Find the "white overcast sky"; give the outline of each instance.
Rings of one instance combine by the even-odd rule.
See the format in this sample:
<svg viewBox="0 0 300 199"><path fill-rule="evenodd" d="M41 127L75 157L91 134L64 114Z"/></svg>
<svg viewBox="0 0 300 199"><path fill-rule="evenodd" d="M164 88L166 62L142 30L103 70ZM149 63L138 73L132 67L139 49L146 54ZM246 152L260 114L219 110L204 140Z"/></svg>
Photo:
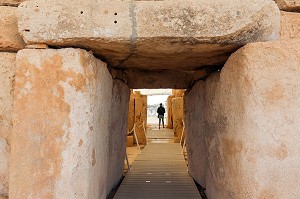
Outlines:
<svg viewBox="0 0 300 199"><path fill-rule="evenodd" d="M142 93L140 94L146 95L148 96L147 101L148 101L148 105L150 105L162 103L164 104L166 101L169 95L172 95L172 89L134 89L134 91L139 91Z"/></svg>

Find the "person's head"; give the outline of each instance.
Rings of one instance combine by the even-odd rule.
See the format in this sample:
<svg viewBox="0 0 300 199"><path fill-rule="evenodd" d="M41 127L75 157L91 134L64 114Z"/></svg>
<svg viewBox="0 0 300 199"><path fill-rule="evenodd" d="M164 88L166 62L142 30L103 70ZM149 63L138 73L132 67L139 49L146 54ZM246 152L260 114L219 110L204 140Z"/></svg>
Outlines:
<svg viewBox="0 0 300 199"><path fill-rule="evenodd" d="M160 103L160 106L162 106L162 103Z"/></svg>

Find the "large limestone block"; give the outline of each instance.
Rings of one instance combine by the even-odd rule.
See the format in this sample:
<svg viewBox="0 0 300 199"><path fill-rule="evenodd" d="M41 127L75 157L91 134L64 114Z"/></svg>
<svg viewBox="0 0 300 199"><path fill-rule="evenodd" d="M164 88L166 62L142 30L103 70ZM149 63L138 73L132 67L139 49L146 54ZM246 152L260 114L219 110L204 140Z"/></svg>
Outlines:
<svg viewBox="0 0 300 199"><path fill-rule="evenodd" d="M127 135L128 111L128 107L129 97L130 91L128 86L123 82L119 80L114 80L113 83L112 97L111 112L111 121L109 139L109 151L108 155L109 159L108 163L107 190L108 194L118 183L123 175L124 165L124 161L126 150Z"/></svg>
<svg viewBox="0 0 300 199"><path fill-rule="evenodd" d="M134 113L135 115L134 106L134 96L133 98L132 94L131 92L130 97L128 111L128 131L131 131L134 125L135 120Z"/></svg>
<svg viewBox="0 0 300 199"><path fill-rule="evenodd" d="M13 85L16 67L16 54L12 53L0 52L0 83L1 87L0 92L0 137L5 138L9 140L9 136L12 129L12 119L13 97Z"/></svg>
<svg viewBox="0 0 300 199"><path fill-rule="evenodd" d="M275 1L278 5L281 10L290 11L300 11L300 0L275 0Z"/></svg>
<svg viewBox="0 0 300 199"><path fill-rule="evenodd" d="M176 143L179 143L180 141L183 128L183 98L181 97L177 97L172 99L172 109L173 123L174 139Z"/></svg>
<svg viewBox="0 0 300 199"><path fill-rule="evenodd" d="M14 51L16 52L21 49L24 48L25 44L18 32L17 21L17 15L16 17L17 12L17 8L13 7L4 6L0 6L0 28L1 26L0 33L0 51Z"/></svg>
<svg viewBox="0 0 300 199"><path fill-rule="evenodd" d="M13 128L10 156L9 175L9 199L30 198L81 198L97 199L106 197L108 157L108 143L112 97L112 85L113 81L107 69L106 64L96 59L90 54L83 50L77 49L62 49L56 50L52 49L40 50L33 49L19 51L17 55L17 69L15 81L15 88Z"/></svg>
<svg viewBox="0 0 300 199"><path fill-rule="evenodd" d="M19 31L28 44L37 43L44 43L56 46L74 46L91 49L98 55L105 57L112 66L122 68L167 69L196 69L204 65L215 65L224 63L230 54L243 45L250 42L273 40L278 39L280 28L280 12L275 2L270 0L252 0L250 4L248 0L235 1L231 0L220 0L156 1L90 2L92 1L82 2L76 1L71 4L67 1L48 1L33 0L21 4L18 9L20 14L19 23Z"/></svg>
<svg viewBox="0 0 300 199"><path fill-rule="evenodd" d="M280 198L295 199L299 197L300 172L298 172L300 165L299 153L300 149L300 136L299 132L300 126L300 103L299 99L300 93L299 79L300 71L300 40L283 41L249 44L239 50L231 56L220 73L208 78L205 83L205 105L199 105L195 114L203 109L205 113L205 121L201 123L201 119L195 121L198 125L198 137L193 137L188 140L205 139L208 164L204 182L206 186L208 198L220 199L227 198L237 199L242 198ZM203 172L200 168L199 175L203 181ZM188 137L196 134L188 132ZM191 158L189 164L195 164ZM198 89L198 96L203 89ZM204 153L200 153L199 158L203 157Z"/></svg>
<svg viewBox="0 0 300 199"><path fill-rule="evenodd" d="M9 147L7 142L6 139L0 137L0 198L3 197L8 196L8 170L9 162L8 164L9 156Z"/></svg>
<svg viewBox="0 0 300 199"><path fill-rule="evenodd" d="M135 97L135 122L136 128L135 128L139 143L142 144L146 144L146 138L144 130L143 123L145 123L145 127L146 129L147 119L147 96L145 95L140 95L139 97Z"/></svg>
<svg viewBox="0 0 300 199"><path fill-rule="evenodd" d="M300 13L283 12L282 10L281 15L281 31L280 33L281 39L285 39L300 38Z"/></svg>
<svg viewBox="0 0 300 199"><path fill-rule="evenodd" d="M205 131L205 119L204 115L205 107L205 85L204 81L198 81L193 87L184 97L185 128L186 136L186 141L188 160L188 170L193 179L199 183L202 187L206 187L206 174L208 173L208 169L207 150L205 140L206 136Z"/></svg>

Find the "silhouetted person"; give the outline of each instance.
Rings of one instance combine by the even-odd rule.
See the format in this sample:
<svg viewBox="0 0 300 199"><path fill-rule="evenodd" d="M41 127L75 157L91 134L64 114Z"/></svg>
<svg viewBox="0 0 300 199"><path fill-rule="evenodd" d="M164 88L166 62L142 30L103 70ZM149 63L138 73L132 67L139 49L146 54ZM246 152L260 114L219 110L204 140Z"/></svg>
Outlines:
<svg viewBox="0 0 300 199"><path fill-rule="evenodd" d="M164 117L165 109L162 105L162 103L160 103L160 105L157 110L159 121L159 130L160 128L161 122L162 120L163 129L164 127Z"/></svg>

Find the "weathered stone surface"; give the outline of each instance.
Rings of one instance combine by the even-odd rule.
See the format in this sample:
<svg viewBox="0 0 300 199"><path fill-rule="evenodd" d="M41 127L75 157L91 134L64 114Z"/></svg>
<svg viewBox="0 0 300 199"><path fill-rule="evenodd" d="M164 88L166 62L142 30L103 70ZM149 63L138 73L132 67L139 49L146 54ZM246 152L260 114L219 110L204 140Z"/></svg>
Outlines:
<svg viewBox="0 0 300 199"><path fill-rule="evenodd" d="M281 15L281 31L280 33L281 39L285 39L300 38L300 13L283 12L282 10Z"/></svg>
<svg viewBox="0 0 300 199"><path fill-rule="evenodd" d="M273 40L278 39L280 28L280 12L275 2L268 0L254 0L250 2L246 0L235 1L229 0L218 0L208 1L204 0L174 1L141 1L135 2L131 1L123 2L76 2L70 3L66 1L44 1L34 0L22 3L19 7L19 31L28 44L41 43L57 46L75 46L90 49L97 55L106 58L112 67L123 68L166 69L176 69L195 70L201 66L223 64L231 53L241 46L249 42Z"/></svg>
<svg viewBox="0 0 300 199"><path fill-rule="evenodd" d="M167 99L167 128L168 128L172 129L173 127L173 123L172 108L172 99L175 97L171 95L171 97L170 95Z"/></svg>
<svg viewBox="0 0 300 199"><path fill-rule="evenodd" d="M16 67L16 53L10 53L0 52L0 83L1 87L0 92L0 196L8 196L8 160L9 156L8 151L8 147L10 142L10 138L12 127L12 119L13 97L13 85Z"/></svg>
<svg viewBox="0 0 300 199"><path fill-rule="evenodd" d="M204 118L205 112L205 85L204 81L198 81L193 87L186 95L184 99L185 126L186 135L187 151L189 163L188 166L188 170L190 174L201 186L206 187L206 182L205 178L208 171L207 168L208 168L207 151L205 140L206 136L205 131L205 116Z"/></svg>
<svg viewBox="0 0 300 199"><path fill-rule="evenodd" d="M135 116L134 103L135 103L134 100L133 93L131 89L129 104L128 117L128 131L131 131L132 130L134 125L135 119L134 114Z"/></svg>
<svg viewBox="0 0 300 199"><path fill-rule="evenodd" d="M173 125L174 135L174 139L176 143L179 143L180 141L181 136L183 127L183 98L181 97L176 97L172 99L172 107Z"/></svg>
<svg viewBox="0 0 300 199"><path fill-rule="evenodd" d="M12 122L13 90L13 85L16 67L16 54L12 53L0 52L0 83L1 87L0 92L0 137L8 139L8 141L10 140L9 136L12 129Z"/></svg>
<svg viewBox="0 0 300 199"><path fill-rule="evenodd" d="M9 176L9 199L30 198L82 198L97 199L106 197L107 176L108 164L108 141L109 131L113 81L104 63L96 59L90 54L83 50L77 49L61 49L57 50L51 49L39 50L28 49L17 52L17 69L15 81L14 113L12 139L10 155Z"/></svg>
<svg viewBox="0 0 300 199"><path fill-rule="evenodd" d="M26 0L0 0L0 6L17 6L21 3L25 1Z"/></svg>
<svg viewBox="0 0 300 199"><path fill-rule="evenodd" d="M109 150L107 155L109 158L108 164L107 187L107 193L109 193L118 183L123 175L124 165L124 160L126 151L127 131L128 119L127 121L128 115L128 106L130 91L128 86L123 82L119 80L113 80L112 101L111 110L111 122L109 138Z"/></svg>
<svg viewBox="0 0 300 199"><path fill-rule="evenodd" d="M17 12L17 8L13 7L4 6L0 6L0 28L1 26L0 33L0 51L12 51L16 52L21 49L24 48L25 44L18 32L17 23L17 18L16 14Z"/></svg>
<svg viewBox="0 0 300 199"><path fill-rule="evenodd" d="M0 137L0 198L3 197L8 196L8 171L9 161L8 163L9 157L9 147L7 142L5 138Z"/></svg>
<svg viewBox="0 0 300 199"><path fill-rule="evenodd" d="M135 128L139 143L142 144L146 144L146 138L144 130L142 124L143 126L143 122L147 123L147 96L145 95L141 95L137 97L135 97L135 120L136 128Z"/></svg>
<svg viewBox="0 0 300 199"><path fill-rule="evenodd" d="M278 5L281 10L290 11L300 11L300 0L275 0L275 1Z"/></svg>
<svg viewBox="0 0 300 199"><path fill-rule="evenodd" d="M134 137L132 136L127 136L127 141L126 146L128 147L132 147L134 142Z"/></svg>
<svg viewBox="0 0 300 199"><path fill-rule="evenodd" d="M178 89L182 89L190 87L194 84L195 81L206 77L211 73L211 69L216 67L209 67L205 68L195 71L190 71L168 70L126 70L125 74L126 74L128 82L129 87L135 89L140 89L142 88L147 89L170 88Z"/></svg>
<svg viewBox="0 0 300 199"><path fill-rule="evenodd" d="M300 120L299 111L300 103L299 99L300 93L299 79L300 71L300 40L283 41L249 44L239 50L231 56L220 73L208 78L205 83L199 81L192 90L186 96L185 107L193 106L195 109L190 108L186 110L187 118L194 117L199 119L193 124L187 124L188 147L200 145L196 151L189 152L190 171L197 181L205 185L208 198L220 199L227 198L237 199L242 198L283 198L296 199L300 194L298 187L300 176L298 170L300 166L299 152L300 148L299 139ZM195 164L200 164L199 168L195 168ZM204 111L204 115L200 113Z"/></svg>

